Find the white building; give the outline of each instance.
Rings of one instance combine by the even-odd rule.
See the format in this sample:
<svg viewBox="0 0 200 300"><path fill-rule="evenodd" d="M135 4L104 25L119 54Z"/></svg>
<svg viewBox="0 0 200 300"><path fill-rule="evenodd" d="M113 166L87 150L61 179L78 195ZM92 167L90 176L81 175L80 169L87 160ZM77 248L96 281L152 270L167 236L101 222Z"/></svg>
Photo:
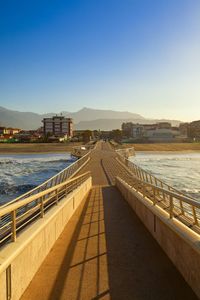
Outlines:
<svg viewBox="0 0 200 300"><path fill-rule="evenodd" d="M171 129L165 128L157 128L153 130L148 130L146 131L144 136L149 140L147 141L162 142L171 142L175 140L180 135L179 131Z"/></svg>

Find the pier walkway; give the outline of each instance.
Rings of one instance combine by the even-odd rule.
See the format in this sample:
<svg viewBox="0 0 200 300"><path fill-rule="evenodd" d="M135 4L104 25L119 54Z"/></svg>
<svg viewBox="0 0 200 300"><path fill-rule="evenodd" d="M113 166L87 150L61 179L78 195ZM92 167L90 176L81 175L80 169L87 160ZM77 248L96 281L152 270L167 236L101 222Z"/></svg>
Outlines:
<svg viewBox="0 0 200 300"><path fill-rule="evenodd" d="M92 153L90 162L80 172L92 171L93 187L88 196L77 210L69 222L46 258L22 297L21 300L72 300L87 299L142 300L146 299L151 300L175 300L184 299L188 300L197 299L195 295L191 289L169 259L138 218L113 184L115 176L119 176L127 180L131 180L129 173L115 160L115 153L108 143L100 142Z"/></svg>

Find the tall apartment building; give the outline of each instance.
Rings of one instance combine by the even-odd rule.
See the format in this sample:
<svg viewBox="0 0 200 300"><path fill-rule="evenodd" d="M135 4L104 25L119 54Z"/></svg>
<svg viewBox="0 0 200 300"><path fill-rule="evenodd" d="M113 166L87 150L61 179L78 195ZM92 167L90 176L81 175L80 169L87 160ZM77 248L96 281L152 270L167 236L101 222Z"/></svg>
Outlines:
<svg viewBox="0 0 200 300"><path fill-rule="evenodd" d="M73 136L73 122L71 118L66 118L63 116L54 116L51 118L44 118L43 121L44 135L48 135L48 134L52 135L56 137L60 137L64 136L71 137Z"/></svg>

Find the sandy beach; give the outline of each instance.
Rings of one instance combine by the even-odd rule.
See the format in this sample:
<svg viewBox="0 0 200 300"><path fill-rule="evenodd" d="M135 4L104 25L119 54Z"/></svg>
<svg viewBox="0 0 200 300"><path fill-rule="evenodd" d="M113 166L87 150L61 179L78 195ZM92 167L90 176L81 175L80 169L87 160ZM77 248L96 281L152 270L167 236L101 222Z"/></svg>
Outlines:
<svg viewBox="0 0 200 300"><path fill-rule="evenodd" d="M79 146L82 144L77 142L77 143L33 143L13 144L0 144L0 154L8 154L10 153L14 154L27 153L58 153L71 152L73 147L75 146Z"/></svg>
<svg viewBox="0 0 200 300"><path fill-rule="evenodd" d="M0 144L0 154L7 154L11 153L15 154L20 153L59 153L70 152L74 146L79 146L82 144L77 142L75 143L66 143L68 144L60 143L33 143L11 144ZM185 152L196 152L200 151L200 143L156 143L151 144L126 144L120 145L116 148L125 148L134 147L136 151L145 151L166 152L175 151L180 152L178 151Z"/></svg>
<svg viewBox="0 0 200 300"><path fill-rule="evenodd" d="M158 144L155 143L151 144L123 144L122 148L133 147L135 148L135 151L149 151L166 152L175 151L180 152L196 152L200 151L200 143L156 143Z"/></svg>

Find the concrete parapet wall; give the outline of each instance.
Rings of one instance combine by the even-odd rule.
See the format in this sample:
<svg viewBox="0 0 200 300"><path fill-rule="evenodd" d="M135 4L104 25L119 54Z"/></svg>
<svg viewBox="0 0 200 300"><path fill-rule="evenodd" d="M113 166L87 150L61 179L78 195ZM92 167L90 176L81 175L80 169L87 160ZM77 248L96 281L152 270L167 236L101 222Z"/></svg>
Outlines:
<svg viewBox="0 0 200 300"><path fill-rule="evenodd" d="M116 178L116 186L129 204L162 248L191 287L200 299L200 235L199 235L177 220L175 219L170 219L167 213L162 209L157 206L153 206L152 202L144 197L139 193L119 178Z"/></svg>
<svg viewBox="0 0 200 300"><path fill-rule="evenodd" d="M0 300L9 300L7 299L18 300L20 298L49 252L80 203L84 200L92 186L92 179L90 178L78 188L65 198L61 200L57 206L55 206L45 214L44 218L36 221L36 222L19 234L16 242L7 245L0 251Z"/></svg>

